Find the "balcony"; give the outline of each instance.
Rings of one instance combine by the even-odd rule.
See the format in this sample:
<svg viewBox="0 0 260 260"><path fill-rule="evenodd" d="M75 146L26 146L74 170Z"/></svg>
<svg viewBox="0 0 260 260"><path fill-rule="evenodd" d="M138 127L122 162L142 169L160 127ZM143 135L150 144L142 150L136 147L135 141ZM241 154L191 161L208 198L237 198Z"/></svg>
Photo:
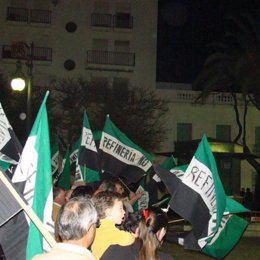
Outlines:
<svg viewBox="0 0 260 260"><path fill-rule="evenodd" d="M104 27L109 28L107 27L112 27L112 15L108 14L103 14L93 13L91 16L91 25L93 26L100 27Z"/></svg>
<svg viewBox="0 0 260 260"><path fill-rule="evenodd" d="M29 54L27 49L25 48L18 52L14 49L12 45L3 45L2 48L2 59L16 59L26 60ZM36 61L52 61L52 48L42 47L34 47L33 50L33 60Z"/></svg>
<svg viewBox="0 0 260 260"><path fill-rule="evenodd" d="M111 28L124 29L133 29L133 16L132 16L128 13L118 13L115 15L110 14L92 13L91 18L91 25L97 27Z"/></svg>
<svg viewBox="0 0 260 260"><path fill-rule="evenodd" d="M103 51L95 50L90 50L88 51L87 52L87 63L90 64L96 64L111 65L130 66L135 66L135 55L134 53L116 52Z"/></svg>
<svg viewBox="0 0 260 260"><path fill-rule="evenodd" d="M7 14L6 19L7 21L28 23L47 24L51 24L51 11L47 10L43 10L33 9L31 10L23 8L18 8L8 7L7 10Z"/></svg>

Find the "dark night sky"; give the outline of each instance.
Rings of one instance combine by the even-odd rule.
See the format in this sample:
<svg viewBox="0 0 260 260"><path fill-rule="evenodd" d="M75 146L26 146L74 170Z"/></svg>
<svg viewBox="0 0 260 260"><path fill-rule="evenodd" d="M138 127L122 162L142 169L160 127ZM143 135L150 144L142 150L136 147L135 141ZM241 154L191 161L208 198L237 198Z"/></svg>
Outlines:
<svg viewBox="0 0 260 260"><path fill-rule="evenodd" d="M224 34L225 30L225 20L223 19L226 15L238 13L245 10L256 9L260 4L260 0L159 0L158 15L157 67L157 81L185 83L191 83L194 79L202 67L209 50L207 44L214 41L220 40Z"/></svg>

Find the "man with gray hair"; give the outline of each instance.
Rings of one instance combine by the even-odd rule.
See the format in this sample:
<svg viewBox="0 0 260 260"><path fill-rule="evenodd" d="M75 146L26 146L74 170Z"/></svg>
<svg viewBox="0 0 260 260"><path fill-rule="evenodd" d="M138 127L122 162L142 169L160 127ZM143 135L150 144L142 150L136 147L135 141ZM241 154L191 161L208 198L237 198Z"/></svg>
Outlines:
<svg viewBox="0 0 260 260"><path fill-rule="evenodd" d="M49 253L38 255L32 258L35 260L42 260L40 259L53 260L61 259L66 260L93 260L95 259L91 252L88 249L91 245L95 237L96 225L98 218L96 210L91 200L91 199L83 197L74 197L65 204L61 208L58 215L55 228L56 234L61 242L51 249Z"/></svg>

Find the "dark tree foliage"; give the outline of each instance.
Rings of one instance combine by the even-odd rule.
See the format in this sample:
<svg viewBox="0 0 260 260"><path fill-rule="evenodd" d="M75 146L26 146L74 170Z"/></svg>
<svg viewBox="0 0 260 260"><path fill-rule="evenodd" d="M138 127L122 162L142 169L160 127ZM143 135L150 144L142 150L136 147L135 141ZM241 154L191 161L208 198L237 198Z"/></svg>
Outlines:
<svg viewBox="0 0 260 260"><path fill-rule="evenodd" d="M158 148L165 137L166 130L163 123L163 118L168 110L167 103L156 97L154 92L146 88L134 88L130 90L126 88L121 91L114 91L105 85L86 81L82 78L73 79L67 78L55 83L48 87L50 94L47 104L50 124L52 134L58 133L65 145L72 144L79 138L81 132L84 109L86 110L90 123L92 131L97 130L102 131L104 124L106 115L109 114L111 119L123 133L125 133L131 140L144 149L149 152L153 152ZM40 103L47 88L41 88L34 92L35 104Z"/></svg>
<svg viewBox="0 0 260 260"><path fill-rule="evenodd" d="M204 67L193 84L194 89L202 89L202 95L199 97L201 101L205 100L211 92L218 91L230 93L233 98L233 104L238 130L237 135L233 141L243 145L245 154L249 154L246 159L255 169L258 174L256 184L256 194L260 195L260 162L252 156L249 146L247 144L246 133L248 106L252 105L258 110L260 110L260 29L260 10L258 9L249 13L243 13L227 17L227 27L225 34L221 40L210 45L212 52L205 61ZM239 95L242 96L242 106L239 103ZM242 107L242 112L239 108Z"/></svg>

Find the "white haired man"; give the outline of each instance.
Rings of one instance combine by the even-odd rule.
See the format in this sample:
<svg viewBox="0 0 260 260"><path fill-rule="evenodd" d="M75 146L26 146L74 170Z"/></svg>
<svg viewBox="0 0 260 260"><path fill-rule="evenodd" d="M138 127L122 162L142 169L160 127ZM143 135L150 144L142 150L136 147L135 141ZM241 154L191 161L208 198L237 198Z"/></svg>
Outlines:
<svg viewBox="0 0 260 260"><path fill-rule="evenodd" d="M55 260L59 259L68 260L93 260L95 259L91 252L88 249L91 245L95 237L96 228L96 224L98 220L97 212L90 198L76 197L70 200L64 205L61 208L58 215L55 228L56 234L62 242L57 244L56 246L51 249L51 251L45 254L36 255L33 259L38 260L44 259L45 260Z"/></svg>

